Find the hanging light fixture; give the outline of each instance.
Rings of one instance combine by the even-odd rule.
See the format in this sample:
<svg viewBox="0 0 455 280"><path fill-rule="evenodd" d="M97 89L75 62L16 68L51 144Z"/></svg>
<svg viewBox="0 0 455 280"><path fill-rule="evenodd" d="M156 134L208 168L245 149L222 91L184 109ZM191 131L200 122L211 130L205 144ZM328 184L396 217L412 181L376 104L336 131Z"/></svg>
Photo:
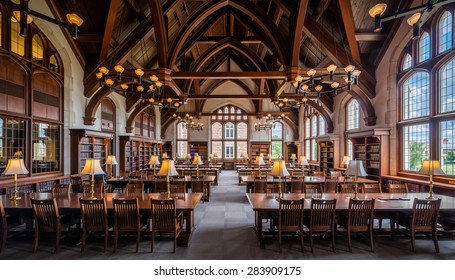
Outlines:
<svg viewBox="0 0 455 280"><path fill-rule="evenodd" d="M179 115L175 113L171 116L177 120L177 124L180 124L181 122L182 127L186 127L188 129L198 131L204 130L203 129L204 124L201 122L196 122L194 121L195 117L192 116L188 113L186 113L184 117L182 117Z"/></svg>
<svg viewBox="0 0 455 280"><path fill-rule="evenodd" d="M58 25L67 29L71 32L73 39L78 39L78 29L83 23L83 19L74 13L67 14L66 16L69 23L63 22L55 19L48 16L35 11L29 9L29 4L30 0L21 0L19 5L9 0L0 0L0 3L3 3L9 7L13 12L14 19L20 23L20 28L19 35L26 37L27 35L27 25L31 23L33 20L32 16L36 17L51 23Z"/></svg>

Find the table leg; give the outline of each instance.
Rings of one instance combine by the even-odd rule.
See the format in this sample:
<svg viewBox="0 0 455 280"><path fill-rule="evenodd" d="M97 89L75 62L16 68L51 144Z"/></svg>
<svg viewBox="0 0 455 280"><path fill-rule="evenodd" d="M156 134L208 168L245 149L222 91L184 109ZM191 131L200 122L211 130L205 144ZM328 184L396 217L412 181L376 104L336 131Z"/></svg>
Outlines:
<svg viewBox="0 0 455 280"><path fill-rule="evenodd" d="M256 218L255 219L255 230L258 238L259 244L260 248L261 247L265 244L264 240L262 222L264 214L263 211L255 211Z"/></svg>
<svg viewBox="0 0 455 280"><path fill-rule="evenodd" d="M183 247L188 247L189 241L191 237L192 231L194 227L194 212L189 210L185 210L182 214L185 222L185 230L183 234L178 238L178 246Z"/></svg>

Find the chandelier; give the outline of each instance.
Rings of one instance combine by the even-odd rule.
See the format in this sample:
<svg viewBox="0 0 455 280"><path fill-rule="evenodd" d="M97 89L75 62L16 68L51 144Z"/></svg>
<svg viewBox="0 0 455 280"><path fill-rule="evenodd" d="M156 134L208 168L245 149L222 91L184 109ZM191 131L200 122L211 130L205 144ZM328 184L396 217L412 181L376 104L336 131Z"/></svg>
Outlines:
<svg viewBox="0 0 455 280"><path fill-rule="evenodd" d="M286 115L282 114L279 116L273 116L269 113L265 118L265 122L272 122L281 121L285 116Z"/></svg>
<svg viewBox="0 0 455 280"><path fill-rule="evenodd" d="M263 119L265 120L258 120L260 121L256 123L256 122L254 123L255 131L260 132L260 131L264 131L268 129L274 128L275 127L275 123L276 121L271 120L267 120L267 118Z"/></svg>
<svg viewBox="0 0 455 280"><path fill-rule="evenodd" d="M306 107L306 102L307 104L308 99L307 97L303 97L303 98L299 100L295 99L291 99L286 97L282 98L278 98L277 100L272 101L272 103L276 105L281 111L285 108L290 108L299 109L301 106Z"/></svg>
<svg viewBox="0 0 455 280"><path fill-rule="evenodd" d="M203 130L203 125L205 125L201 122L194 123L194 117L188 113L187 112L183 118L175 113L171 116L177 120L177 124L182 124L182 127L185 127L192 130L199 131Z"/></svg>

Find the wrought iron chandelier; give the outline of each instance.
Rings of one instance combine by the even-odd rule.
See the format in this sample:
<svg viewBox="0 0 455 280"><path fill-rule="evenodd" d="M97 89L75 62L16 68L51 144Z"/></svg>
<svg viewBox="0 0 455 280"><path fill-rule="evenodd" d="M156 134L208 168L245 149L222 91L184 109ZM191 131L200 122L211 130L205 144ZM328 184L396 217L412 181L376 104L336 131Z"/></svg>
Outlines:
<svg viewBox="0 0 455 280"><path fill-rule="evenodd" d="M306 107L306 106L308 99L307 97L303 97L303 98L299 100L297 99L291 99L286 97L284 98L280 98L272 102L274 104L278 107L281 111L286 108L290 108L299 109L301 106Z"/></svg>
<svg viewBox="0 0 455 280"><path fill-rule="evenodd" d="M266 123L267 122L271 122L282 121L280 120L284 119L285 115L283 114L282 114L279 116L271 116L273 115L269 113L265 118Z"/></svg>
<svg viewBox="0 0 455 280"><path fill-rule="evenodd" d="M199 131L203 130L203 125L205 125L201 122L194 123L194 117L188 113L187 112L183 118L179 115L175 113L174 112L173 117L177 120L177 124L182 124L182 127L185 127L192 130Z"/></svg>
<svg viewBox="0 0 455 280"><path fill-rule="evenodd" d="M268 120L267 122L267 118L263 120L262 119L257 122L254 123L255 131L260 132L260 131L264 131L268 129L274 128L275 126L275 122L277 121Z"/></svg>

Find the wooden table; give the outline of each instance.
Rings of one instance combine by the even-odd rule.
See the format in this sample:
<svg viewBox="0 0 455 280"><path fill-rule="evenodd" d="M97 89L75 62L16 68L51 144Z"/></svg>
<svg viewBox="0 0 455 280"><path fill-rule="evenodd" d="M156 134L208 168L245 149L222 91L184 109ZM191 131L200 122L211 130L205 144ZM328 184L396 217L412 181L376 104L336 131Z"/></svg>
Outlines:
<svg viewBox="0 0 455 280"><path fill-rule="evenodd" d="M390 194L392 193L382 193L380 194L360 194L358 195L360 199L369 199L374 198L376 199L375 208L375 212L389 213L392 217L397 212L412 212L414 198L424 199L428 197L428 193ZM269 219L273 213L278 213L279 203L274 197L277 194L251 193L247 193L246 195L251 206L256 216L256 221L255 228L260 246L264 245L264 231L262 225L263 219ZM337 199L336 210L338 212L348 211L349 199L353 196L348 194L334 193L325 193L319 198L328 199ZM444 212L455 213L455 197L453 197L442 195L435 195L436 198L442 198L440 212ZM308 213L311 206L311 198L306 198L305 194L287 193L283 195L285 199L300 199L305 198L304 209Z"/></svg>
<svg viewBox="0 0 455 280"><path fill-rule="evenodd" d="M325 177L319 176L305 176L304 179L304 183L313 184L324 184L325 182ZM253 189L254 181L257 180L254 176L241 176L242 181L246 183L246 192L248 193L252 191ZM377 181L365 178L360 177L356 180L359 184L372 183L378 183ZM291 180L296 181L302 180L302 177L293 178L289 177L285 177L287 178L285 179L282 178L280 182L284 183L285 182L290 184ZM267 176L267 183L271 184L274 183L279 183L278 179L273 177L274 176Z"/></svg>
<svg viewBox="0 0 455 280"><path fill-rule="evenodd" d="M50 193L23 193L19 195L23 198L15 202L11 200L9 195L1 195L0 198L7 214L17 214L24 216L32 217L31 198L40 199L47 199L55 197L60 213L76 213L80 215L80 207L79 198L84 197L82 193L72 193L68 195L61 196L54 196ZM202 193L186 193L184 194L176 194L175 196L177 212L183 212L183 217L186 221L185 225L184 234L179 241L179 246L187 247L194 227L193 213L196 206L202 198ZM108 211L111 212L113 208L113 198L121 198L126 197L131 198L138 197L140 213L151 214L151 198L158 199L164 199L168 195L159 193L147 193L142 195L138 194L126 196L125 194L115 193L106 193L102 195L106 200Z"/></svg>
<svg viewBox="0 0 455 280"><path fill-rule="evenodd" d="M155 182L160 181L166 181L166 177L143 176L140 181L145 184L144 185L145 188L151 190L151 192L155 192ZM113 178L107 180L106 183L111 184L115 189L119 188L122 192L126 187L126 183L132 182L132 180L125 178ZM207 193L206 200L208 201L210 197L211 189L211 183L213 183L215 179L215 176L205 175L201 177L203 181L206 185L207 189ZM184 176L184 178L170 178L171 183L174 182L179 182L184 181L187 186L187 191L191 186L192 176Z"/></svg>

